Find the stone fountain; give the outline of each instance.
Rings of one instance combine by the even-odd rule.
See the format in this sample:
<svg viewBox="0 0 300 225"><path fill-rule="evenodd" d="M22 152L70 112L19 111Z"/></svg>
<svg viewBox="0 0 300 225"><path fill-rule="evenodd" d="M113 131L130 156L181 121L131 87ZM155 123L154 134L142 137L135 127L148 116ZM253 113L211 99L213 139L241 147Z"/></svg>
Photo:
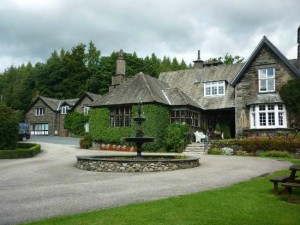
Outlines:
<svg viewBox="0 0 300 225"><path fill-rule="evenodd" d="M131 142L136 143L137 149L137 159L142 159L142 145L145 143L154 141L154 138L152 137L144 137L144 134L142 130L142 124L145 122L146 118L142 117L142 104L141 100L138 104L138 117L133 118L133 120L137 123L137 127L136 136L134 137L126 137L123 139L127 142Z"/></svg>

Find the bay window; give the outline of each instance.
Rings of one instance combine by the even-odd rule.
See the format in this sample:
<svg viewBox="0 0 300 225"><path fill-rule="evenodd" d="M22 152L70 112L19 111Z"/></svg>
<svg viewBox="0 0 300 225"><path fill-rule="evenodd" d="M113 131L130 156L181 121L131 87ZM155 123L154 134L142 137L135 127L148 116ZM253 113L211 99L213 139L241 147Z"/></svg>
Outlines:
<svg viewBox="0 0 300 225"><path fill-rule="evenodd" d="M286 113L285 106L282 104L268 104L266 105L252 105L250 108L250 128L253 129L262 129L267 128L265 129L280 128L285 128L287 127L286 118Z"/></svg>

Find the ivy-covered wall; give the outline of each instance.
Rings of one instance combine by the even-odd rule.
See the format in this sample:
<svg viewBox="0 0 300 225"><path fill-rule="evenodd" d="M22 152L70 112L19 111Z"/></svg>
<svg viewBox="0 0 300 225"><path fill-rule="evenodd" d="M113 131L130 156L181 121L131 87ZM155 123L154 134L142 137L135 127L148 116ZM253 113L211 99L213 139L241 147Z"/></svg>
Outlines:
<svg viewBox="0 0 300 225"><path fill-rule="evenodd" d="M134 132L134 128L132 127L110 127L110 113L108 108L95 108L97 109L92 109L90 112L90 134L91 134L94 141L96 141L114 144L123 144L122 139L124 137L133 136Z"/></svg>
<svg viewBox="0 0 300 225"><path fill-rule="evenodd" d="M90 111L90 132L92 136L93 140L106 143L120 144L124 144L123 137L131 137L135 136L136 130L136 123L132 121L132 127L110 127L110 113L108 108L97 108ZM146 117L146 121L142 125L144 136L155 137L155 143L150 143L144 144L143 150L153 151L157 151L164 148L165 143L166 131L168 126L170 122L169 115L169 108L165 106L157 104L143 104L142 109L143 113L143 117ZM132 116L137 118L137 107L135 104L132 109Z"/></svg>

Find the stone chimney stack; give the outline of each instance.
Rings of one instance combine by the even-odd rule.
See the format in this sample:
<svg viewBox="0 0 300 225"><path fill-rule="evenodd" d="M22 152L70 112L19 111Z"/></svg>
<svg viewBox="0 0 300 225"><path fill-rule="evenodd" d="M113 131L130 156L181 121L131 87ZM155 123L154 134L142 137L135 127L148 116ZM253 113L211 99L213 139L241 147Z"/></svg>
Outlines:
<svg viewBox="0 0 300 225"><path fill-rule="evenodd" d="M109 92L117 86L121 84L126 81L126 77L125 72L126 65L123 53L123 52L122 48L119 52L119 54L118 58L116 62L116 71L115 75L112 76L112 82L110 87L109 88Z"/></svg>
<svg viewBox="0 0 300 225"><path fill-rule="evenodd" d="M200 57L200 50L198 50L198 55L197 60L193 61L194 63L194 68L202 68L203 66L203 62Z"/></svg>

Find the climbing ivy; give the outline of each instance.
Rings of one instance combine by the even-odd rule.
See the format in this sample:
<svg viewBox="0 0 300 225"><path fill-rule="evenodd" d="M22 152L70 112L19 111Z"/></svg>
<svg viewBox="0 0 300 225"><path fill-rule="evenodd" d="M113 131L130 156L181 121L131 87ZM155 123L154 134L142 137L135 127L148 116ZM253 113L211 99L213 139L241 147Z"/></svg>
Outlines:
<svg viewBox="0 0 300 225"><path fill-rule="evenodd" d="M132 127L110 127L110 113L108 108L98 108L96 109L92 109L90 113L90 132L92 136L93 140L100 142L116 144L123 144L125 143L123 139L125 137L131 137L135 136L136 128L135 122L132 122ZM143 127L144 136L155 137L155 142L151 143L144 144L143 149L149 151L157 151L163 149L165 145L166 130L169 124L169 111L168 107L162 105L154 104L143 104L142 108L143 112L143 117L146 117L146 120L143 124L142 129ZM137 117L137 107L135 104L132 108L132 113L133 117Z"/></svg>
<svg viewBox="0 0 300 225"><path fill-rule="evenodd" d="M115 144L124 144L123 137L133 136L134 135L134 131L133 127L110 127L110 113L108 108L98 108L96 109L92 109L90 112L90 132L92 136L93 140L100 142Z"/></svg>

